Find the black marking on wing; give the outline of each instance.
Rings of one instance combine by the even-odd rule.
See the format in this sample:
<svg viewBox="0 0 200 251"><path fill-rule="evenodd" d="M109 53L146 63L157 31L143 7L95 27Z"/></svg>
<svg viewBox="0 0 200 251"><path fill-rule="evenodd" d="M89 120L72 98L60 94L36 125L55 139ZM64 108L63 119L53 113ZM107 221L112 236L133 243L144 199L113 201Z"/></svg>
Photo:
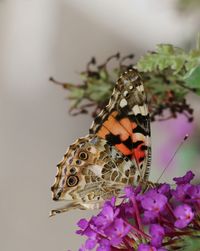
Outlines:
<svg viewBox="0 0 200 251"><path fill-rule="evenodd" d="M121 143L122 143L131 150L134 148L132 140L130 136L124 141L121 141Z"/></svg>
<svg viewBox="0 0 200 251"><path fill-rule="evenodd" d="M132 143L133 145L133 149L135 149L140 145L144 143L145 142L139 140L137 141Z"/></svg>
<svg viewBox="0 0 200 251"><path fill-rule="evenodd" d="M140 149L143 151L147 150L149 148L145 145L141 145Z"/></svg>
<svg viewBox="0 0 200 251"><path fill-rule="evenodd" d="M119 135L108 134L107 136L106 134L106 139L109 143L113 145L120 144L122 142Z"/></svg>
<svg viewBox="0 0 200 251"><path fill-rule="evenodd" d="M144 157L140 157L139 160L139 162L142 162L144 159Z"/></svg>
<svg viewBox="0 0 200 251"><path fill-rule="evenodd" d="M134 133L140 133L144 135L145 136L150 136L150 131L145 130L145 129L140 126L138 126L131 131Z"/></svg>

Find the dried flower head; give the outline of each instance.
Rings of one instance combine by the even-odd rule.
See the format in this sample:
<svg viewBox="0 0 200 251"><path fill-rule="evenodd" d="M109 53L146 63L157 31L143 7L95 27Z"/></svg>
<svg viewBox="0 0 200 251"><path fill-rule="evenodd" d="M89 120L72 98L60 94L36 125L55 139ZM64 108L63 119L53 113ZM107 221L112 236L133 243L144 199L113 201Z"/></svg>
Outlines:
<svg viewBox="0 0 200 251"><path fill-rule="evenodd" d="M134 60L134 55L130 54L126 56L121 56L119 52L107 58L103 64L97 64L96 58L94 57L87 63L86 70L80 73L80 76L82 80L81 84L62 83L50 78L51 81L62 86L65 89L69 91L68 99L73 101L69 111L72 115L82 114L91 112L91 113L94 118L107 103L113 89L116 80L120 75L123 72L134 66L140 71L149 97L149 106L152 121L156 120L160 121L172 118L176 118L178 114L182 114L187 118L190 123L193 119L193 110L187 102L186 97L189 92L200 94L200 68L199 64L200 56L200 52L199 48L186 52L182 49L166 44L157 45L156 51L146 53L135 65ZM110 67L109 64L111 60L115 60L114 67Z"/></svg>

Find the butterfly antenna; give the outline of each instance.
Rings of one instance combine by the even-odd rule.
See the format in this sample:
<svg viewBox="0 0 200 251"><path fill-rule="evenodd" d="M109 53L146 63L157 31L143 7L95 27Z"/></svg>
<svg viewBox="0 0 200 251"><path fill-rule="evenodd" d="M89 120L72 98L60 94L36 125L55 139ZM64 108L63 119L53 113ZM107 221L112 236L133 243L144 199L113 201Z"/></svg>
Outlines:
<svg viewBox="0 0 200 251"><path fill-rule="evenodd" d="M168 168L172 162L177 153L180 149L186 140L187 140L189 136L187 133L184 138L177 148L176 150L168 162L166 166L159 177L156 183L158 183L161 178L162 177L164 173Z"/></svg>

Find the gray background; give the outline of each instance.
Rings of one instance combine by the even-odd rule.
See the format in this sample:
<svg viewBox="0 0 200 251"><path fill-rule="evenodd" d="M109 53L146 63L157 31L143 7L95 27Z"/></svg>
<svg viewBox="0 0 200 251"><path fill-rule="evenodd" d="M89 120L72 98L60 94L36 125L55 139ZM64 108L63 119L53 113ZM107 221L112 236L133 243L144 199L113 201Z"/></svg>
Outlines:
<svg viewBox="0 0 200 251"><path fill-rule="evenodd" d="M77 220L90 215L94 212L74 211L49 219L48 214L51 209L59 205L51 200L50 187L54 180L57 162L61 159L68 145L77 138L87 133L92 118L86 116L70 117L67 113L68 102L64 98L66 94L62 89L48 82L48 78L53 75L59 80L75 82L79 81L78 72L84 69L87 61L95 54L100 62L110 55L119 51L125 54L135 52L137 57L146 51L155 48L155 44L163 42L173 43L181 46L195 38L195 32L198 27L198 14L183 16L174 10L175 1L145 0L95 0L62 0L0 0L0 130L0 251L38 251L77 250L83 239L74 234ZM159 125L155 123L152 128L153 134L153 146L154 152L159 151L159 146L162 142L163 134L158 134ZM156 162L153 158L154 173L156 173ZM169 173L165 175L170 179L173 175Z"/></svg>

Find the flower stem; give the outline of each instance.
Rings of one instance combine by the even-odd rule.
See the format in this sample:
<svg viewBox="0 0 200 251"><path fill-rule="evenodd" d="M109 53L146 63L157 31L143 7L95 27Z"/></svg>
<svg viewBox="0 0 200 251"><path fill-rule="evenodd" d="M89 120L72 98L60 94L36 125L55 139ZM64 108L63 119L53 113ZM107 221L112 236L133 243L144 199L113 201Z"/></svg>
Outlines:
<svg viewBox="0 0 200 251"><path fill-rule="evenodd" d="M131 229L137 233L138 234L145 238L151 239L149 238L151 237L139 229L130 224L126 221L124 221L127 225L131 227Z"/></svg>
<svg viewBox="0 0 200 251"><path fill-rule="evenodd" d="M139 211L135 198L135 196L131 196L131 200L134 208L135 209L135 213L138 226L140 230L143 230L143 226L142 225Z"/></svg>

